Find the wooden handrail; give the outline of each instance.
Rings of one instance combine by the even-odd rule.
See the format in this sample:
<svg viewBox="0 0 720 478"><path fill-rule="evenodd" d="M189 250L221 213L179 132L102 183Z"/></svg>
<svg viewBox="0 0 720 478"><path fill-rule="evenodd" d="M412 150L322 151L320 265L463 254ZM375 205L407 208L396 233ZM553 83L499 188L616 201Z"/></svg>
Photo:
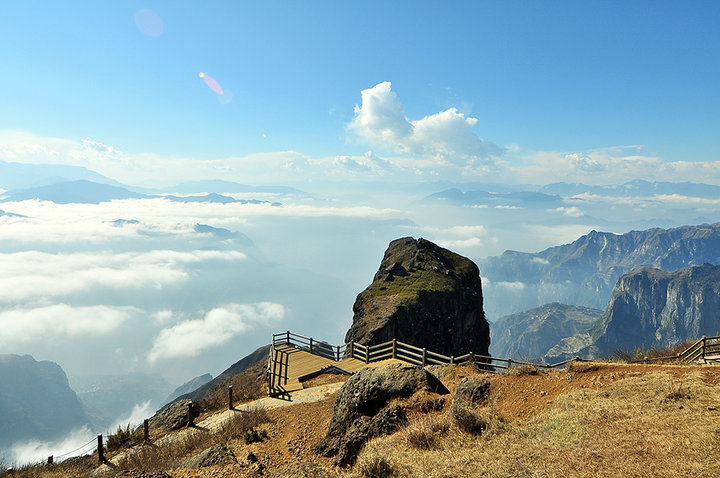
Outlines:
<svg viewBox="0 0 720 478"><path fill-rule="evenodd" d="M287 364L275 359L278 346L295 347L334 361L340 361L346 358L352 358L369 363L391 358L423 366L433 364L443 365L468 363L475 364L482 364L490 370L496 369L509 369L516 365L525 365L547 369L557 368L583 359L576 358L553 364L542 364L475 354L471 352L458 356L448 356L393 339L379 344L365 345L353 341L337 346L287 331L279 334L272 334L272 340L268 362L269 391L279 390L285 393L281 381L287 382ZM684 362L693 362L701 357L704 359L708 352L720 353L720 336L700 338L681 353L672 356L656 358L651 360L675 359Z"/></svg>

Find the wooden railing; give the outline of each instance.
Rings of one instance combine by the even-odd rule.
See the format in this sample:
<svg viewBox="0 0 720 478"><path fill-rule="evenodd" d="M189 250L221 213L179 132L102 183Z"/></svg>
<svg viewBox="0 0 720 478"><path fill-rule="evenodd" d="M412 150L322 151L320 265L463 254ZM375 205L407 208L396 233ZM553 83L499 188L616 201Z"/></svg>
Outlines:
<svg viewBox="0 0 720 478"><path fill-rule="evenodd" d="M648 357L632 361L635 362L672 361L683 363L696 363L701 361L704 363L711 363L720 362L720 336L707 337L703 336L682 352L673 355L658 357Z"/></svg>
<svg viewBox="0 0 720 478"><path fill-rule="evenodd" d="M496 369L505 370L524 365L547 369L557 368L581 359L576 358L551 365L526 362L476 354L472 352L459 356L448 356L398 341L394 339L383 343L369 346L352 341L340 346L336 346L288 331L283 333L273 335L268 365L268 391L270 395L283 395L287 394L282 385L287 383L288 377L287 354L283 352L283 348L291 348L304 350L310 353L336 361L340 361L346 358L353 358L369 364L373 362L389 359L395 359L422 366L433 365L462 364L472 364L480 367L490 372L497 372Z"/></svg>

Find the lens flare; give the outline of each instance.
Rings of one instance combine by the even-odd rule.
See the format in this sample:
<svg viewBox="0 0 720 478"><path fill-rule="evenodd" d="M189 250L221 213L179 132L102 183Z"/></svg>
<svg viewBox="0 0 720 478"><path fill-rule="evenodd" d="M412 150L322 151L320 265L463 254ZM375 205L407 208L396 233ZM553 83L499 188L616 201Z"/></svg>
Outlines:
<svg viewBox="0 0 720 478"><path fill-rule="evenodd" d="M200 72L199 75L211 90L219 95L223 95L223 90L219 83L209 75L205 74L204 72Z"/></svg>

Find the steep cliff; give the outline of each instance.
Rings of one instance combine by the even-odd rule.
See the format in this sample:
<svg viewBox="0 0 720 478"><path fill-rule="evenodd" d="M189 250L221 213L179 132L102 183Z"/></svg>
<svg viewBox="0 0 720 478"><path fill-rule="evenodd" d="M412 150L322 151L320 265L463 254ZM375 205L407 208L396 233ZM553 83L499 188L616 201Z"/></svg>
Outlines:
<svg viewBox="0 0 720 478"><path fill-rule="evenodd" d="M563 338L588 331L603 313L602 310L556 303L552 303L537 308L506 316L491 324L492 345L489 350L493 356L515 358L541 358Z"/></svg>
<svg viewBox="0 0 720 478"><path fill-rule="evenodd" d="M468 259L421 238L406 237L391 242L371 285L358 295L353 308L354 314L353 323L346 335L346 342L352 341L371 345L394 339L447 355L460 355L471 351L477 354L487 355L490 341L488 324L484 317L481 281L477 266Z"/></svg>
<svg viewBox="0 0 720 478"><path fill-rule="evenodd" d="M37 361L29 355L0 354L0 421L0 449L13 443L32 439L41 440L49 440L56 439L88 423L88 419L76 394L69 386L66 374L57 363L46 361Z"/></svg>
<svg viewBox="0 0 720 478"><path fill-rule="evenodd" d="M655 228L643 231L632 231L622 235L593 231L571 243L547 249L537 253L506 251L502 255L488 258L478 263L484 280L488 299L485 304L485 310L491 320L548 303L555 302L601 308L606 306L618 278L635 267L646 266L671 271L684 267L700 265L704 263L720 264L720 223L667 229Z"/></svg>
<svg viewBox="0 0 720 478"><path fill-rule="evenodd" d="M672 272L646 267L636 268L618 280L609 303L603 315L587 334L580 334L569 338L551 353L560 356L578 355L588 357L600 357L618 350L632 350L637 347L667 346L698 338L704 335L717 335L720 331L720 266L705 264L701 266L685 268Z"/></svg>

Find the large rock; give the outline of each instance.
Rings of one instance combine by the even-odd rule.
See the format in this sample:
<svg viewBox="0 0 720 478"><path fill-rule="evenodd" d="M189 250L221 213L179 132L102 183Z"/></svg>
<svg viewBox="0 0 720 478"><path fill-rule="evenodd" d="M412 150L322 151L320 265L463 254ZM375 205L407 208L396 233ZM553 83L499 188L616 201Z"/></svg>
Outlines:
<svg viewBox="0 0 720 478"><path fill-rule="evenodd" d="M487 356L490 341L489 326L484 314L481 281L477 266L470 260L421 238L406 237L391 242L371 285L359 294L353 307L354 314L353 323L346 335L345 342L353 341L367 345L382 343L394 339L449 356L471 352Z"/></svg>
<svg viewBox="0 0 720 478"><path fill-rule="evenodd" d="M720 266L705 264L701 266L685 268L672 272L646 267L636 268L618 280L607 308L599 320L588 333L570 337L551 350L559 359L577 355L590 358L606 356L618 350L630 351L640 347L657 347L670 346L689 340L695 340L704 335L715 336L720 328Z"/></svg>
<svg viewBox="0 0 720 478"><path fill-rule="evenodd" d="M177 401L165 407L148 420L150 429L157 429L176 430L188 426L189 422L189 414L192 413L193 419L198 417L200 413L200 408L198 404L194 402L190 405L191 401Z"/></svg>
<svg viewBox="0 0 720 478"><path fill-rule="evenodd" d="M405 410L403 406L392 401L398 398L407 398L420 391L446 395L448 391L437 378L421 367L412 365L391 364L386 366L364 368L350 378L339 390L328 433L315 447L316 452L325 456L337 456L337 464L344 466L354 463L358 453L369 439L394 432L405 420Z"/></svg>

